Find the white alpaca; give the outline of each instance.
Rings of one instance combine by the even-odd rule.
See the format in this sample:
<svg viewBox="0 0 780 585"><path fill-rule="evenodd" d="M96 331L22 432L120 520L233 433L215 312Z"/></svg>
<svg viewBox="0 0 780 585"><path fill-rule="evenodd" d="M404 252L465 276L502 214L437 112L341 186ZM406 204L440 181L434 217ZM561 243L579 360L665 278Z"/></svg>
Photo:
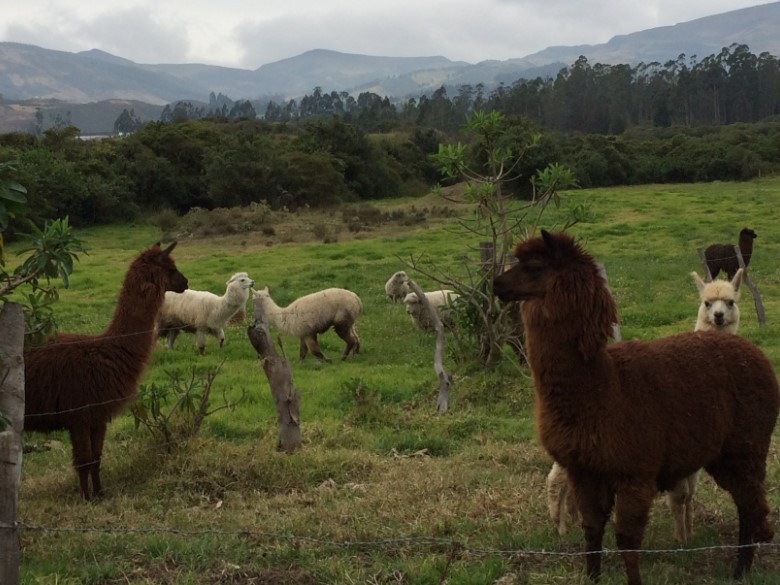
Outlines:
<svg viewBox="0 0 780 585"><path fill-rule="evenodd" d="M284 308L279 307L270 296L269 289L266 287L253 293L254 302L259 303L270 324L283 333L300 339L299 359L303 360L309 351L321 360L331 362L320 350L317 340L317 335L325 332L332 327L340 338L345 341L346 346L342 356L343 361L350 353L359 354L360 340L354 325L362 310L362 303L358 295L345 289L337 288L330 288L300 297Z"/></svg>
<svg viewBox="0 0 780 585"><path fill-rule="evenodd" d="M185 331L196 334L196 345L199 353L203 355L205 351L205 337L207 333L215 337L222 348L225 339L224 328L230 319L237 313L244 309L254 282L245 271L233 275L228 281L224 295L220 296L210 292L187 289L181 293L168 291L158 318L157 331L158 336L166 336L166 347L171 350L180 331Z"/></svg>
<svg viewBox="0 0 780 585"><path fill-rule="evenodd" d="M399 300L403 300L410 291L407 274L403 271L397 271L387 281L385 285L385 290L386 294L394 304Z"/></svg>
<svg viewBox="0 0 780 585"><path fill-rule="evenodd" d="M695 271L691 273L700 295L700 304L694 331L718 330L734 334L737 333L740 317L738 305L743 270L739 269L732 280L716 280L706 284ZM568 480L565 468L554 462L546 481L549 514L561 535L566 533L570 525L578 521L579 515ZM673 516L675 539L683 544L692 537L692 525L693 515L692 502L698 474L693 474L676 484L668 494L668 503Z"/></svg>
<svg viewBox="0 0 780 585"><path fill-rule="evenodd" d="M723 280L714 280L706 284L696 272L691 273L700 295L700 305L694 331L718 330L733 334L737 333L740 317L738 305L743 269L739 268L731 281ZM682 543L687 542L692 536L693 509L692 500L695 490L698 474L695 473L677 483L668 495L668 503L673 515L675 538Z"/></svg>
<svg viewBox="0 0 780 585"><path fill-rule="evenodd" d="M453 327L453 322L451 318L447 313L452 303L461 296L451 290L438 290L424 293L431 305L438 313L443 325L447 327ZM433 320L426 310L415 292L410 292L404 299L407 312L411 317L415 325L422 330L428 332L432 332L435 330Z"/></svg>

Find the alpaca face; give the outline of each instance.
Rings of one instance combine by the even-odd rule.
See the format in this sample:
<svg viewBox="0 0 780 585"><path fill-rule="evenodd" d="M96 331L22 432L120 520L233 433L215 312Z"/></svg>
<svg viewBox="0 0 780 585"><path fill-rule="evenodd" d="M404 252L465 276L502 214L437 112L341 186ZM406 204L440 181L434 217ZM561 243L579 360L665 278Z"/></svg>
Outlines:
<svg viewBox="0 0 780 585"><path fill-rule="evenodd" d="M699 291L701 303L699 308L698 319L696 325L696 330L719 330L736 333L740 316L738 305L743 270L741 268L731 281L721 280L715 280L705 284L695 271L692 276Z"/></svg>
<svg viewBox="0 0 780 585"><path fill-rule="evenodd" d="M244 289L249 289L253 287L255 283L248 275L246 272L243 272L234 274L226 284L229 285L232 283L238 283L239 288Z"/></svg>
<svg viewBox="0 0 780 585"><path fill-rule="evenodd" d="M165 283L164 287L166 291L171 291L180 293L188 288L188 280L178 269L173 259L170 254L178 242L174 241L166 249L161 251L157 257L156 260L163 270Z"/></svg>
<svg viewBox="0 0 780 585"><path fill-rule="evenodd" d="M560 265L564 258L560 255L564 251L558 249L554 241L544 235L548 233L543 231L543 238L534 238L518 245L514 254L517 261L513 266L494 279L493 287L494 293L499 299L505 302L543 298L552 285L558 274Z"/></svg>

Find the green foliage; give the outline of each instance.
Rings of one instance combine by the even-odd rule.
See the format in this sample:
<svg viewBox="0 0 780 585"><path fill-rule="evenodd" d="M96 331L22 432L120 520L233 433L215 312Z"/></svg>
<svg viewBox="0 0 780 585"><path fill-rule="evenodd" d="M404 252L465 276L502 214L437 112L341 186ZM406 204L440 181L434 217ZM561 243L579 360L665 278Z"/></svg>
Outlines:
<svg viewBox="0 0 780 585"><path fill-rule="evenodd" d="M0 235L8 226L9 221L25 208L27 201L26 195L27 189L19 183L11 179L9 175L16 170L17 161L9 161L7 162L0 162ZM0 258L3 258L3 249L1 235L0 238Z"/></svg>
<svg viewBox="0 0 780 585"><path fill-rule="evenodd" d="M481 362L494 367L503 357L503 346L508 343L517 348L519 332L517 324L509 319L514 307L501 306L491 293L492 277L502 271L514 241L534 233L549 203L553 203L556 208L560 207L559 191L575 185L573 173L563 165L551 164L537 172L531 180L534 195L529 203L517 204L504 193L505 186L516 178L517 168L524 153L540 143L539 134L528 134L518 151L502 142L507 126L503 114L492 112L476 112L469 118L465 131L474 139L470 147L463 145L441 145L435 159L445 177L467 181L464 196L474 212L472 220L460 222L464 234L479 234L491 252L490 258L484 259L479 273L472 274L467 282L456 280L446 275L438 280L443 288L454 289L461 297L453 310L460 325L457 335L463 338L459 345L462 361L469 361L475 353ZM573 222L568 220L566 228Z"/></svg>
<svg viewBox="0 0 780 585"><path fill-rule="evenodd" d="M222 390L223 403L215 408L211 404L211 393L214 382L222 366L221 362L216 368L199 368L193 365L189 378L184 378L178 371L168 371L168 384L142 384L139 389L138 398L131 408L136 428L143 426L167 448L171 448L182 439L192 437L198 433L205 418L224 409L233 409L243 398L243 393L237 400L230 402L227 397L227 387Z"/></svg>
<svg viewBox="0 0 780 585"><path fill-rule="evenodd" d="M69 284L69 275L73 272L74 262L79 258L78 254L86 252L81 240L76 236L66 218L46 223L42 230L31 224L32 236L31 245L20 250L20 254L29 253L26 259L9 274L5 269L4 263L0 261L0 301L7 301L14 290L24 285L30 286L30 290L25 292L19 302L23 305L26 327L25 343L36 345L41 343L57 328L52 306L59 298L58 291L51 279L59 278L66 289Z"/></svg>

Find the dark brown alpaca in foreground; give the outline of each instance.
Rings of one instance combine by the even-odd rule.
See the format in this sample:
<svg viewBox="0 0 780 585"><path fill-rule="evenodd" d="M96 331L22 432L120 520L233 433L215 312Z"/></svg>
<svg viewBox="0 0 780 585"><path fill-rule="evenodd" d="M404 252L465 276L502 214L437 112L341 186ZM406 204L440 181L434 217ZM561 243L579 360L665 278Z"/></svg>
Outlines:
<svg viewBox="0 0 780 585"><path fill-rule="evenodd" d="M773 537L764 485L767 453L780 405L780 394L772 365L755 345L735 335L717 331L685 333L653 341L625 341L606 345L618 312L592 257L565 234L543 233L522 243L514 250L518 263L494 280L494 293L503 301L522 301L521 312L525 328L527 354L536 389L535 414L538 435L547 452L568 470L585 532L587 573L593 580L599 578L603 533L612 508L616 507L616 544L622 552L629 585L641 585L638 552L656 491L667 490L702 467L734 498L739 518L739 546L734 576L738 578L751 568L755 550L750 544L770 541Z"/></svg>
<svg viewBox="0 0 780 585"><path fill-rule="evenodd" d="M729 280L733 279L737 271L740 267L734 248L734 244L712 244L706 248L704 253L707 266L713 279L714 279L722 269L727 275ZM751 229L746 227L740 231L738 243L745 267L747 267L751 259L753 248L753 241L758 235Z"/></svg>
<svg viewBox="0 0 780 585"><path fill-rule="evenodd" d="M25 429L44 432L67 429L71 437L73 464L78 474L83 499L101 495L100 462L108 422L135 397L139 380L150 357L155 341L155 321L167 290L181 292L187 288L187 279L178 271L170 254L175 245L175 241L163 251L158 244L143 252L133 261L126 275L112 320L103 334L95 336L65 333L43 346L25 351ZM92 480L92 494L89 489L89 476Z"/></svg>

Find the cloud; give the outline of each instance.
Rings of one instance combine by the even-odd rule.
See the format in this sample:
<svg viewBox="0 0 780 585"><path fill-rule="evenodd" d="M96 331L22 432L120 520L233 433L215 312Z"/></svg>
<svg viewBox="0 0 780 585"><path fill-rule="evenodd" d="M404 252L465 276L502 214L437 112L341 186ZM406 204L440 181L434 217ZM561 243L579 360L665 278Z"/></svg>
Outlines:
<svg viewBox="0 0 780 585"><path fill-rule="evenodd" d="M52 26L44 28L31 26L11 25L6 27L6 37L15 41L66 51L80 51L90 48L98 48L109 53L141 63L187 62L190 46L187 35L176 22L159 22L142 9L124 9L112 11L89 18L80 18L73 13L56 12L50 15Z"/></svg>

